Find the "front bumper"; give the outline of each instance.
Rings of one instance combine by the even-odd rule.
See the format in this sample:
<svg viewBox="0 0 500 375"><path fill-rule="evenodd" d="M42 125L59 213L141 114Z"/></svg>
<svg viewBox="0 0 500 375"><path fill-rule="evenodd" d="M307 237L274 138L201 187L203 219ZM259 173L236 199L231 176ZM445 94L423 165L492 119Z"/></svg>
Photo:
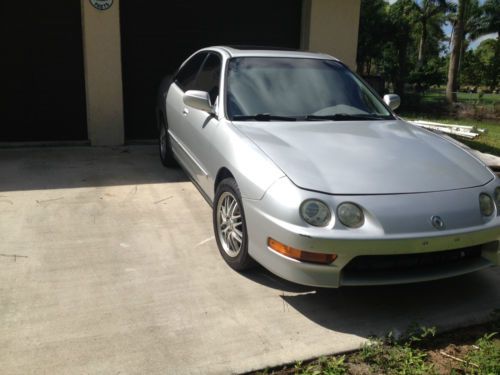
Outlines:
<svg viewBox="0 0 500 375"><path fill-rule="evenodd" d="M375 232L368 235L357 236L350 232L328 229L306 228L280 220L268 214L265 202L259 201L245 200L244 205L249 241L249 251L251 256L263 266L284 279L301 284L318 287L337 287L345 285L380 285L408 283L440 279L464 274L500 264L500 251L498 243L500 236L500 219L496 218L489 222L479 226L435 232L405 233L390 234ZM393 262L398 263L398 256L410 254L430 254L457 249L462 249L459 255L451 257L454 261L448 263L442 261L435 264L425 261L412 267L386 269L380 268L367 271L353 270L348 266L356 258L362 257L391 256ZM320 265L297 261L275 252L266 245L269 237L295 248L311 252L337 254L337 258L331 265ZM479 250L479 256L468 256L470 250L475 255Z"/></svg>

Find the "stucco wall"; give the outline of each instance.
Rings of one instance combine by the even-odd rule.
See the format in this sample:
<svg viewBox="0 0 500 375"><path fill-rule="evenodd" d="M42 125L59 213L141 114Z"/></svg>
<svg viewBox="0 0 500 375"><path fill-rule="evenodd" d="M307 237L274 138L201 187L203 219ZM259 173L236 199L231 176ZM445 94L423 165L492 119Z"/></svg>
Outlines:
<svg viewBox="0 0 500 375"><path fill-rule="evenodd" d="M109 10L99 11L92 6L89 0L82 0L82 18L87 106L88 135L92 145L119 145L124 143L124 126L122 80L120 31L119 10L120 0L114 0L114 4Z"/></svg>
<svg viewBox="0 0 500 375"><path fill-rule="evenodd" d="M360 9L360 0L305 0L304 8L303 37L302 39L303 47L312 51L328 53L341 60L353 69L356 69L356 59L358 36ZM306 19L309 14L309 20Z"/></svg>
<svg viewBox="0 0 500 375"><path fill-rule="evenodd" d="M121 56L120 25L119 8L121 0L114 0L114 4L109 10L99 11L91 5L89 0L81 0L82 8L82 19L87 107L88 134L92 145L119 145L124 143L124 124ZM356 59L360 4L360 0L304 0L301 44L303 48L311 50L330 54L340 59L354 69Z"/></svg>

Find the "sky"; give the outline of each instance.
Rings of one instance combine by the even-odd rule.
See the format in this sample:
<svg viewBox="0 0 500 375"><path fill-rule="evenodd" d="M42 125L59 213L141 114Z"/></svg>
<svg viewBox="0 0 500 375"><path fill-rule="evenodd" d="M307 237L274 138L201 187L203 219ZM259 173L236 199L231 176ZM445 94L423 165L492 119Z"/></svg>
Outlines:
<svg viewBox="0 0 500 375"><path fill-rule="evenodd" d="M499 33L490 33L492 34L487 34L482 36L475 40L471 43L468 49L474 49L483 41L489 39L497 38L498 34ZM448 24L445 24L443 28L444 32L448 35L450 35L452 31L452 29L451 25L447 23ZM397 1L395 0L384 0L387 2L391 4L392 4ZM484 0L479 0L480 4L484 3ZM451 0L451 1L456 3L459 1L455 0Z"/></svg>

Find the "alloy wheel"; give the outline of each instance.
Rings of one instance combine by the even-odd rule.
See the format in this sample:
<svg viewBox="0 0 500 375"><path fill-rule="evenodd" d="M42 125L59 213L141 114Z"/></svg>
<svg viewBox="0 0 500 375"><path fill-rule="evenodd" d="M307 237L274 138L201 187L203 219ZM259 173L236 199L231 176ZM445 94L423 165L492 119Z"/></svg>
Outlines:
<svg viewBox="0 0 500 375"><path fill-rule="evenodd" d="M240 253L243 242L243 220L240 207L236 198L229 192L224 192L219 198L217 206L217 230L220 242L227 255L231 257L236 257Z"/></svg>

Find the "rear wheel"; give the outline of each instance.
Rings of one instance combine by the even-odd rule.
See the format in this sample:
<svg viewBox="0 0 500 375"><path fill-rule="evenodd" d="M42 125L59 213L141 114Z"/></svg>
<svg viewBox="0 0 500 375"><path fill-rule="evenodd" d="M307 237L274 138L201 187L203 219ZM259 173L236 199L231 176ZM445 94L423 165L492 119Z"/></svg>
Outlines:
<svg viewBox="0 0 500 375"><path fill-rule="evenodd" d="M248 252L248 239L245 218L239 188L233 178L226 178L218 185L214 201L213 218L213 223L216 240L220 253L228 265L232 268L238 271L242 271L251 267L254 263Z"/></svg>
<svg viewBox="0 0 500 375"><path fill-rule="evenodd" d="M168 133L168 127L165 121L161 115L160 120L159 127L159 148L160 158L163 165L167 167L172 167L177 165L177 164L173 156L171 145L170 137Z"/></svg>

